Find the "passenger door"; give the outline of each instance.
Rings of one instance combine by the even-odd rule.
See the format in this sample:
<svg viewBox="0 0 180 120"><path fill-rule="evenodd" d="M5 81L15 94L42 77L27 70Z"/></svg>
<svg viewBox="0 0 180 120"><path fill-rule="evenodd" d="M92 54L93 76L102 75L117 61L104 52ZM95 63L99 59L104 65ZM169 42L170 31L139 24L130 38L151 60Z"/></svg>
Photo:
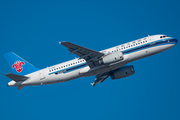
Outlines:
<svg viewBox="0 0 180 120"><path fill-rule="evenodd" d="M44 71L45 70L40 70L39 72L40 80L45 80Z"/></svg>

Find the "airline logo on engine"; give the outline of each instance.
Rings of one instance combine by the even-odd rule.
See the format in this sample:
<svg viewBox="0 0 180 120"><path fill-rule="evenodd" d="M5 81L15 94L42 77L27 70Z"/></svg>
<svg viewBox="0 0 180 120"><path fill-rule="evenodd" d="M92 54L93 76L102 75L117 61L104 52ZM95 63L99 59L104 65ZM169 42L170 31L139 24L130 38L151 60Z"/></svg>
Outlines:
<svg viewBox="0 0 180 120"><path fill-rule="evenodd" d="M22 65L25 65L25 62L17 61L12 65L13 70L15 68L17 72L22 72L23 68Z"/></svg>

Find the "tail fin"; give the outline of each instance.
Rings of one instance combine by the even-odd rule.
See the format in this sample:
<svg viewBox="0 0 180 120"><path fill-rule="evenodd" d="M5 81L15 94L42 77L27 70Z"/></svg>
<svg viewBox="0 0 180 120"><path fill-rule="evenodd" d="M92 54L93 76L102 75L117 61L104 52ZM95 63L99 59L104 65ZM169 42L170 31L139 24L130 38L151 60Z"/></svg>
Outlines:
<svg viewBox="0 0 180 120"><path fill-rule="evenodd" d="M39 69L35 67L31 64L25 60L14 53L13 52L9 52L9 53L4 54L4 56L6 60L11 68L14 74L23 75L25 75L36 71L39 70Z"/></svg>

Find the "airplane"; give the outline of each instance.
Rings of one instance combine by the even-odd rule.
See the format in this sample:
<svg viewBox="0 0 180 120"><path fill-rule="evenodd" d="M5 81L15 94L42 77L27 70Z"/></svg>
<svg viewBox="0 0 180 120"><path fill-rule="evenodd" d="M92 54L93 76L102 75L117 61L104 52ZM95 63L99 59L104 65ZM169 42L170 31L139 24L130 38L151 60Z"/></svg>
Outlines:
<svg viewBox="0 0 180 120"><path fill-rule="evenodd" d="M13 52L5 53L4 56L12 70L13 73L8 73L4 75L12 80L6 86L17 86L18 90L23 88L24 86L43 85L58 83L60 83L68 81L82 77L95 76L95 81L90 84L94 87L95 85L104 81L110 76L112 80L124 78L133 75L135 72L133 65L125 65L131 62L156 54L166 50L176 45L178 41L177 39L159 34L161 35L155 35L149 36L139 39L107 49L101 51L97 51L77 45L73 43L65 41L59 43L69 49L70 54L74 54L80 57L69 61L52 66L42 69L37 68Z"/></svg>

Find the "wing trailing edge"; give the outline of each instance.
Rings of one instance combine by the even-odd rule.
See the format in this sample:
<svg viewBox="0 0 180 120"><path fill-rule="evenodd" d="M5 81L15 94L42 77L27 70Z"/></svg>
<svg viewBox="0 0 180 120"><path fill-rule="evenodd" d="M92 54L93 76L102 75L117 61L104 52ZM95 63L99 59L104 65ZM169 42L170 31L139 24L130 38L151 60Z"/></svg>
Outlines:
<svg viewBox="0 0 180 120"><path fill-rule="evenodd" d="M104 55L105 54L91 49L80 46L70 42L65 41L61 43L63 46L67 47L70 52L71 55L72 53L80 57L79 59L85 59L87 64L91 68L95 67L97 65L96 63L97 59Z"/></svg>

